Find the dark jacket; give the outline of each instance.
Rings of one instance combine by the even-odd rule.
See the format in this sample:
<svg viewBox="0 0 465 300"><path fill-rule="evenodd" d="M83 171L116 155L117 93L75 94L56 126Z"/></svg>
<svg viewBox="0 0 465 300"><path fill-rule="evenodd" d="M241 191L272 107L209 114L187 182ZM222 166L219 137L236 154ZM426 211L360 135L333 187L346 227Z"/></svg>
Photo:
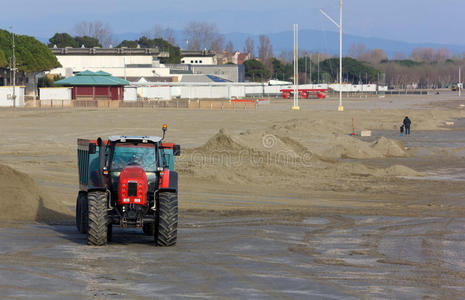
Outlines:
<svg viewBox="0 0 465 300"><path fill-rule="evenodd" d="M403 121L403 123L406 128L410 127L411 123L411 120L407 117L405 117Z"/></svg>

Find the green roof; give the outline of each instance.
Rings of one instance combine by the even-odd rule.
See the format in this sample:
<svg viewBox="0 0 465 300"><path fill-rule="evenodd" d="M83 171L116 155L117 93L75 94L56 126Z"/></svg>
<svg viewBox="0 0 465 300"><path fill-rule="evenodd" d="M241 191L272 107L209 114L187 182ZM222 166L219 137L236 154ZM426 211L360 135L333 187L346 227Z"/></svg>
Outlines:
<svg viewBox="0 0 465 300"><path fill-rule="evenodd" d="M96 85L111 86L115 86L128 85L129 83L128 81L115 77L108 73L101 71L96 72L92 72L88 70L81 72L77 73L74 77L70 77L62 80L56 81L55 84L60 85L69 85L73 86L84 85L89 85L93 86Z"/></svg>

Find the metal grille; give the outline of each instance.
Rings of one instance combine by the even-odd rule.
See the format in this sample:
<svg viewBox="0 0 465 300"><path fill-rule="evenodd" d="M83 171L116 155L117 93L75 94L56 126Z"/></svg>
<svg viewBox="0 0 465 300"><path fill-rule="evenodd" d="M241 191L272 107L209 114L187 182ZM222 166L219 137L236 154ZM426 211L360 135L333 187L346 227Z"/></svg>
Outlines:
<svg viewBox="0 0 465 300"><path fill-rule="evenodd" d="M129 182L128 185L128 195L129 197L133 197L137 196L137 182Z"/></svg>

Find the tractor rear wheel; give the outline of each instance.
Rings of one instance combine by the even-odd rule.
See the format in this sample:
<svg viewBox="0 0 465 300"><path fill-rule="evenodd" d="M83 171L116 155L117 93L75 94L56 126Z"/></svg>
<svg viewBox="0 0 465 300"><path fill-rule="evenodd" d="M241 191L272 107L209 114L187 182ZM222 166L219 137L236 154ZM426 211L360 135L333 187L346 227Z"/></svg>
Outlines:
<svg viewBox="0 0 465 300"><path fill-rule="evenodd" d="M107 244L108 232L109 216L107 210L107 196L105 192L99 191L88 192L88 244L90 245L99 246Z"/></svg>
<svg viewBox="0 0 465 300"><path fill-rule="evenodd" d="M154 232L155 244L158 246L173 246L176 244L177 236L178 212L178 203L177 194L172 192L162 192L158 194L157 211L155 217L155 228Z"/></svg>

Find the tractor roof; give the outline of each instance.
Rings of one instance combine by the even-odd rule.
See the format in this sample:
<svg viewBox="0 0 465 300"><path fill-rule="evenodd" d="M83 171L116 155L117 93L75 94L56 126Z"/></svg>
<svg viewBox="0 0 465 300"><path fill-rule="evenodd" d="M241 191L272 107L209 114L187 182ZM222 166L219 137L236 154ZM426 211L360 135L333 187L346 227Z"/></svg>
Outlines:
<svg viewBox="0 0 465 300"><path fill-rule="evenodd" d="M108 139L111 142L115 142L134 141L144 141L156 143L161 141L162 139L161 137L155 136L109 136Z"/></svg>

